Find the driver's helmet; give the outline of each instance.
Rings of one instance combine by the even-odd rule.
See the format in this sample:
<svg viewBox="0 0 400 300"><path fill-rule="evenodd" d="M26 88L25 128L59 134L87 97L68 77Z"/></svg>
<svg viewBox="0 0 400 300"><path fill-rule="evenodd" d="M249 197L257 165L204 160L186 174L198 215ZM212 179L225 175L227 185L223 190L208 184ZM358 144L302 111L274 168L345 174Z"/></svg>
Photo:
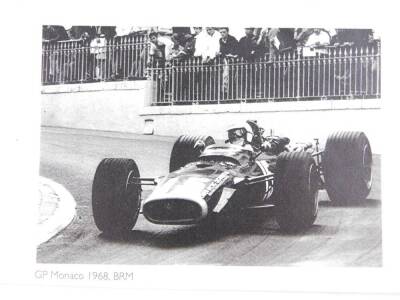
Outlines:
<svg viewBox="0 0 400 300"><path fill-rule="evenodd" d="M247 144L251 144L253 139L253 133L252 129L250 125L246 123L242 123L244 124L239 124L230 126L227 131L228 133L228 142L232 144L243 146Z"/></svg>

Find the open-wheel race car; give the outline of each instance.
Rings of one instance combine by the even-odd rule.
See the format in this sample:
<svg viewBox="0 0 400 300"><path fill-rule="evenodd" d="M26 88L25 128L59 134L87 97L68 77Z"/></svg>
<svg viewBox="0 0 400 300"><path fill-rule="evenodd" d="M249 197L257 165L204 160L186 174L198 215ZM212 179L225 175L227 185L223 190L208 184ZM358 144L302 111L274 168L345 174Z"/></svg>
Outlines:
<svg viewBox="0 0 400 300"><path fill-rule="evenodd" d="M335 205L344 205L365 199L369 194L372 183L372 154L369 140L363 132L335 132L328 137L324 149L320 149L319 140L308 143L291 144L288 138L265 134L255 121L247 121L243 127L233 127L228 130L228 139L225 144L217 145L211 136L180 136L173 145L170 159L169 174L163 177L153 178L141 178L138 167L133 159L117 158L106 158L101 161L96 170L92 188L92 205L95 224L102 232L113 233L132 230L140 213L150 222L158 224L197 224L218 217L217 215L235 213L239 218L242 211L251 208L265 208L272 207L281 231L292 232L306 229L312 225L316 219L318 211L318 190L326 189L330 199ZM142 185L153 185L154 189L148 197L142 201Z"/></svg>

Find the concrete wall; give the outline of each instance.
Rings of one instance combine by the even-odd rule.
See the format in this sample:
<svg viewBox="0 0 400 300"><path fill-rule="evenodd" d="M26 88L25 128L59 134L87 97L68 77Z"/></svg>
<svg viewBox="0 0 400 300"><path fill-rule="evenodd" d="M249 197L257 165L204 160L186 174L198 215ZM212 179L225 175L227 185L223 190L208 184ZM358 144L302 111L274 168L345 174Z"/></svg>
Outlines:
<svg viewBox="0 0 400 300"><path fill-rule="evenodd" d="M130 82L117 82L43 87L42 94L42 125L139 133L143 133L145 120L151 119L154 127L154 134L160 135L177 136L181 134L209 134L218 139L225 139L225 128L232 123L242 122L248 119L256 119L266 130L273 129L275 134L286 135L297 141L308 141L315 137L325 138L329 133L338 130L362 130L369 136L375 152L380 152L381 136L377 123L381 121L381 107L382 99L374 100L333 100L278 103L204 105L150 107L148 103L146 81L134 81Z"/></svg>
<svg viewBox="0 0 400 300"><path fill-rule="evenodd" d="M135 132L142 132L144 123L138 115L144 105L146 81L132 81L130 82L118 82L62 85L46 86L42 87L42 103L41 108L42 126L48 126L101 130L112 131Z"/></svg>

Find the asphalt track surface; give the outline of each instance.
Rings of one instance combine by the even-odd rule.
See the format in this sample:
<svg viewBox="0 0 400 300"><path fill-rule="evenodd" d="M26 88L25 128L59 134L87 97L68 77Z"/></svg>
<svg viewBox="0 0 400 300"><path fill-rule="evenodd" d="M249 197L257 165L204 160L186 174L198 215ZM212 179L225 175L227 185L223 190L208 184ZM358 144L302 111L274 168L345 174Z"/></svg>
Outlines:
<svg viewBox="0 0 400 300"><path fill-rule="evenodd" d="M123 237L108 237L98 231L93 220L91 206L91 189L93 176L98 163L105 157L119 157L134 158L139 166L142 176L162 176L168 169L170 152L175 138L55 128L43 128L41 136L41 152L40 175L50 178L65 186L74 197L77 203L77 216L69 226L49 241L39 246L37 252L37 263L121 264L144 265L223 265L280 266L364 266L373 267L382 266L380 155L374 155L373 173L374 179L372 190L367 200L350 207L339 207L331 205L325 192L320 192L320 211L315 224L307 231L291 235L280 233L273 217L273 209L250 212L240 220L226 218L218 220L216 230L206 226L193 226L157 225L149 222L141 215L131 234ZM148 189L143 194L144 199L149 193Z"/></svg>

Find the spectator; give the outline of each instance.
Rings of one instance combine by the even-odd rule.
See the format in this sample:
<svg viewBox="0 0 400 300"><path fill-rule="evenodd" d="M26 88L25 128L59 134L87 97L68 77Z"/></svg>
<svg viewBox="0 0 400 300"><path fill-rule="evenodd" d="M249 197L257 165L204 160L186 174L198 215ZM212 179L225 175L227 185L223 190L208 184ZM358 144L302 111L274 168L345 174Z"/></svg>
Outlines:
<svg viewBox="0 0 400 300"><path fill-rule="evenodd" d="M86 33L89 37L89 39L92 38L96 36L96 30L94 26L72 26L69 31L69 32L71 39L77 39L82 38L82 36Z"/></svg>
<svg viewBox="0 0 400 300"><path fill-rule="evenodd" d="M294 28L280 28L277 34L277 37L280 43L279 51L280 50L286 50L293 49L296 47L296 43L294 38L295 30Z"/></svg>
<svg viewBox="0 0 400 300"><path fill-rule="evenodd" d="M160 36L157 32L153 32L149 34L150 42L151 42L149 56L149 65L153 64L153 67L157 66L161 67L165 67L165 62L169 62L172 58L173 50L174 43L168 37Z"/></svg>
<svg viewBox="0 0 400 300"><path fill-rule="evenodd" d="M278 51L280 46L280 42L277 36L278 36L279 28L265 28L261 30L260 35L257 41L261 53L269 53L270 59L273 59L276 52L277 53Z"/></svg>
<svg viewBox="0 0 400 300"><path fill-rule="evenodd" d="M52 42L55 42L64 40L68 40L68 34L64 27L62 26L46 25L42 27L42 39L45 40Z"/></svg>
<svg viewBox="0 0 400 300"><path fill-rule="evenodd" d="M106 39L109 39L115 36L116 34L116 26L96 26L97 32L98 36L99 35L103 34Z"/></svg>
<svg viewBox="0 0 400 300"><path fill-rule="evenodd" d="M234 95L228 95L228 91L233 90L228 88L233 85L232 79L232 75L229 74L229 62L228 58L232 58L237 57L238 51L238 43L237 39L229 34L229 30L226 26L220 29L221 36L220 41L220 50L219 54L224 58L223 63L224 64L223 71L223 90L225 94L229 99Z"/></svg>
<svg viewBox="0 0 400 300"><path fill-rule="evenodd" d="M205 39L204 50L203 48L202 59L203 63L208 63L213 60L220 51L220 45L219 41L221 37L221 34L212 27L208 27L206 28L207 34Z"/></svg>
<svg viewBox="0 0 400 300"><path fill-rule="evenodd" d="M172 27L173 34L171 40L172 40L174 44L173 50L173 58L175 58L179 60L184 59L194 54L194 40L190 32L190 27Z"/></svg>
<svg viewBox="0 0 400 300"><path fill-rule="evenodd" d="M206 32L204 31L203 31L202 27L194 27L194 44L195 48L194 55L196 57L201 57L205 56L205 51L208 37Z"/></svg>
<svg viewBox="0 0 400 300"><path fill-rule="evenodd" d="M254 32L254 28L245 28L245 36L240 39L239 44L239 52L240 56L244 58L245 60L250 61L254 60L256 57L257 51L257 47L258 45L256 36L252 33Z"/></svg>
<svg viewBox="0 0 400 300"><path fill-rule="evenodd" d="M295 28L294 37L295 42L297 47L303 47L305 44L310 34L311 35L313 33L313 29L303 28Z"/></svg>
<svg viewBox="0 0 400 300"><path fill-rule="evenodd" d="M332 38L332 44L337 45L350 45L358 47L367 45L369 41L370 37L373 33L371 29L337 29L336 32L336 36L335 34Z"/></svg>
<svg viewBox="0 0 400 300"><path fill-rule="evenodd" d="M90 44L90 50L91 58L90 60L92 64L91 69L92 71L94 68L95 74L95 79L98 80L105 79L105 70L106 48L106 40L104 34L100 34L97 38L93 39Z"/></svg>
<svg viewBox="0 0 400 300"><path fill-rule="evenodd" d="M238 55L238 42L236 38L230 35L229 34L229 28L225 27L224 27L220 29L220 31L221 37L219 41L220 46L220 50L219 54L223 56L224 57L237 57Z"/></svg>
<svg viewBox="0 0 400 300"><path fill-rule="evenodd" d="M304 45L303 51L303 55L306 56L314 56L317 54L324 55L322 54L327 54L327 50L325 47L329 45L331 40L330 36L328 32L320 28L315 28L317 29L313 29L313 31L309 36Z"/></svg>
<svg viewBox="0 0 400 300"><path fill-rule="evenodd" d="M174 47L175 49L179 49L179 47L184 47L186 40L186 35L189 34L190 34L190 27L172 27L172 32L173 32L171 40L174 42Z"/></svg>
<svg viewBox="0 0 400 300"><path fill-rule="evenodd" d="M179 44L178 48L176 49L175 50L174 58L180 60L182 60L190 57L193 56L195 47L195 40L191 34L186 34L184 37L183 41L182 39L182 44Z"/></svg>
<svg viewBox="0 0 400 300"><path fill-rule="evenodd" d="M328 46L330 43L330 36L328 32L320 28L316 28L312 31L314 32L310 35L309 36L305 44L306 47L311 47Z"/></svg>

